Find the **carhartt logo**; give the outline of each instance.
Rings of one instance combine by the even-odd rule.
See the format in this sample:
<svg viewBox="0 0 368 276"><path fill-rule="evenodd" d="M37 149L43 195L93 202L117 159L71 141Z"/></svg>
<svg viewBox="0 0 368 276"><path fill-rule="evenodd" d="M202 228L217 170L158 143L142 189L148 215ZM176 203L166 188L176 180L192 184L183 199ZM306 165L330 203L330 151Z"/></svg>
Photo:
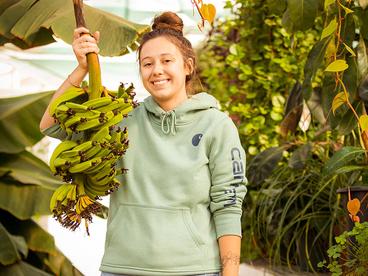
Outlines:
<svg viewBox="0 0 368 276"><path fill-rule="evenodd" d="M203 135L204 134L197 134L193 136L192 141L193 146L198 146L199 143Z"/></svg>

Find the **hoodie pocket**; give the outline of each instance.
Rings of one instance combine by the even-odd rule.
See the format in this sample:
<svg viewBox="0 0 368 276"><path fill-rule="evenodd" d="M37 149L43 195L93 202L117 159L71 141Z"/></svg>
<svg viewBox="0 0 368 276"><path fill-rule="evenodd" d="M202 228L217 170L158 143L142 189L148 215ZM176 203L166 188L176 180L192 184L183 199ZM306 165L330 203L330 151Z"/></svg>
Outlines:
<svg viewBox="0 0 368 276"><path fill-rule="evenodd" d="M150 206L124 203L120 205L118 210L107 229L107 245L104 259L104 263L108 264L137 267L174 269L180 266L193 266L193 268L197 268L201 266L200 261L204 257L205 251L203 248L204 242L192 219L190 209L185 207L174 207Z"/></svg>

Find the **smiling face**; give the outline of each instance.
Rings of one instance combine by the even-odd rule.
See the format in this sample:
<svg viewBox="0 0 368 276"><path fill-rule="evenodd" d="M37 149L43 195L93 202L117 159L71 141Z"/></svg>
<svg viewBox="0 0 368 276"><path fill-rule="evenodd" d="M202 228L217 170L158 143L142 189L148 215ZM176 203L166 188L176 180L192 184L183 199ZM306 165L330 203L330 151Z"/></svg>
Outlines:
<svg viewBox="0 0 368 276"><path fill-rule="evenodd" d="M185 86L186 74L187 76L190 72L189 66L185 64L183 57L179 49L171 42L166 38L161 36L147 41L143 46L140 53L140 73L143 84L146 89L163 109L167 111L174 108L187 98Z"/></svg>

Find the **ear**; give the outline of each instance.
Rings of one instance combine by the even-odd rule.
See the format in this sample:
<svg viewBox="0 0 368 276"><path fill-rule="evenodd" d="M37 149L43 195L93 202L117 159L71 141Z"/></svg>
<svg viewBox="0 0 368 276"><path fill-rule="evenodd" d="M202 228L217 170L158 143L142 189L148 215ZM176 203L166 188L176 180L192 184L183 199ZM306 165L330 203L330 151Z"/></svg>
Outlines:
<svg viewBox="0 0 368 276"><path fill-rule="evenodd" d="M192 58L188 58L185 63L185 73L186 75L190 75L193 72L194 68L194 62Z"/></svg>

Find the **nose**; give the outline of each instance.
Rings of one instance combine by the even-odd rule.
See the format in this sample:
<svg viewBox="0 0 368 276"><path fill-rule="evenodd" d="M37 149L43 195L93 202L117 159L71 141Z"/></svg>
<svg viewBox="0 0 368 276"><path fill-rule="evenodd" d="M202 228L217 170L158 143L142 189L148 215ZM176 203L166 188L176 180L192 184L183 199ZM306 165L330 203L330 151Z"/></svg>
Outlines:
<svg viewBox="0 0 368 276"><path fill-rule="evenodd" d="M163 67L161 63L158 62L153 65L153 69L152 71L153 75L159 75L163 74Z"/></svg>

